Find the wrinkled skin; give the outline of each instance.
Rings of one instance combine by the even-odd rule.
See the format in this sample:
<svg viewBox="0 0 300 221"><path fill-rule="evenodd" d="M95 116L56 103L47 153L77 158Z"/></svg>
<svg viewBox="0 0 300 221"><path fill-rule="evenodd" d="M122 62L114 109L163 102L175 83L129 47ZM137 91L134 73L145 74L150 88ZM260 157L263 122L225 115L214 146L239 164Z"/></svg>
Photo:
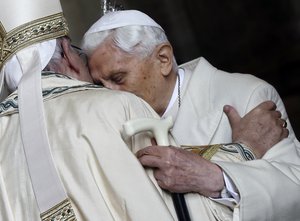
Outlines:
<svg viewBox="0 0 300 221"><path fill-rule="evenodd" d="M224 186L224 182L221 168L215 164L191 152L174 147L165 147L154 145L145 148L137 152L137 156L143 166L154 168L154 175L158 182L159 186L172 192L186 193L187 192L196 192L207 197L220 197L220 192ZM234 108L228 105L224 106L224 111L228 118L232 128L233 142L241 142L251 147L257 158L261 158L270 148L284 138L288 136L288 130L283 127L284 120L280 119L281 113L276 110L276 106L271 100L260 104L242 118L239 115Z"/></svg>
<svg viewBox="0 0 300 221"><path fill-rule="evenodd" d="M238 114L234 108L228 105L224 106L224 111L227 115L232 129L232 141L242 143L251 148L255 154L257 158L261 158L270 148L283 139L287 137L289 133L288 129L283 127L285 121L281 117L281 113L278 111L276 111L276 104L271 101L267 101L260 104L255 108L248 113L242 118Z"/></svg>
<svg viewBox="0 0 300 221"><path fill-rule="evenodd" d="M220 192L224 188L224 183L222 175L222 170L215 164L191 152L179 148L173 147L149 146L137 152L137 156L141 163L145 166L154 168L154 174L159 186L172 192L186 193L187 192L197 192L205 196L218 197Z"/></svg>

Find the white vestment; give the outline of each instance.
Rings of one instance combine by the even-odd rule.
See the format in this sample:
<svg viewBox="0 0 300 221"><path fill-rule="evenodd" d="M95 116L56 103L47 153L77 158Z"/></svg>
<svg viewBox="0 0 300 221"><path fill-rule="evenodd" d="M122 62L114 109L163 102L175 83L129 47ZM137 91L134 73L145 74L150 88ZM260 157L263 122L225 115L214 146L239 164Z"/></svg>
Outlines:
<svg viewBox="0 0 300 221"><path fill-rule="evenodd" d="M282 113L282 118L287 120L289 132L289 137L278 143L266 153L263 159L238 163L219 161L214 161L231 177L238 189L241 198L240 202L234 209L234 220L250 221L293 221L300 220L300 145L295 136L282 101L280 97L274 88L266 82L248 74L228 73L217 69L211 65L203 58L200 58L179 66L185 70L184 82L182 86L181 99L181 105L178 111L177 103L175 102L169 113L176 119L172 133L179 145L202 145L224 143L231 142L232 136L231 128L227 117L223 112L223 106L227 104L235 107L241 116L244 115L260 103L267 100L271 100L275 102L278 110Z"/></svg>
<svg viewBox="0 0 300 221"><path fill-rule="evenodd" d="M133 95L125 92L113 91L91 84L71 79L62 75L45 73L42 78L45 115L53 159L59 175L73 206L78 221L126 221L168 221L177 220L170 196L158 187L151 170L146 171L133 154L138 150L151 144L149 135L145 133L137 136L125 143L121 136L122 126L129 119L145 117L158 118L157 114L145 102ZM20 133L17 92L16 91L0 104L0 221L39 221L39 214L26 164ZM224 217L231 217L231 210L198 194L187 194L186 198L190 207L193 220L215 220L215 209ZM229 155L229 160L242 160Z"/></svg>

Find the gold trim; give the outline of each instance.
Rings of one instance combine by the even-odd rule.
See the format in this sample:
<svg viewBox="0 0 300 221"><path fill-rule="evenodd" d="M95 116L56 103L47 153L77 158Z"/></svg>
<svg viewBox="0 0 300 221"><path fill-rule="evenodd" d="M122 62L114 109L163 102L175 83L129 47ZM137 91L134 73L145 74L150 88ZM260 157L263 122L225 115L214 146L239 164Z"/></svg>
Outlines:
<svg viewBox="0 0 300 221"><path fill-rule="evenodd" d="M217 144L213 145L210 145L196 146L182 145L180 146L186 150L190 151L201 156L205 159L210 160L218 151L222 145L223 144Z"/></svg>
<svg viewBox="0 0 300 221"><path fill-rule="evenodd" d="M45 212L41 214L41 220L44 221L75 221L77 220L75 216L75 214L72 208L71 203L69 199L67 199L56 205L52 208Z"/></svg>
<svg viewBox="0 0 300 221"><path fill-rule="evenodd" d="M4 26L3 27L2 22L0 22L0 69L2 65L2 58L4 47L3 48L4 43L5 35L6 37L6 32Z"/></svg>
<svg viewBox="0 0 300 221"><path fill-rule="evenodd" d="M1 23L0 26L0 70L4 64L13 54L22 49L26 47L35 43L56 38L67 35L69 31L68 28L67 23L62 13L59 13L52 15L38 19L20 26L7 33L5 29Z"/></svg>
<svg viewBox="0 0 300 221"><path fill-rule="evenodd" d="M0 35L1 39L4 38L4 37L6 33L6 32L3 25L2 24L1 20L0 22Z"/></svg>

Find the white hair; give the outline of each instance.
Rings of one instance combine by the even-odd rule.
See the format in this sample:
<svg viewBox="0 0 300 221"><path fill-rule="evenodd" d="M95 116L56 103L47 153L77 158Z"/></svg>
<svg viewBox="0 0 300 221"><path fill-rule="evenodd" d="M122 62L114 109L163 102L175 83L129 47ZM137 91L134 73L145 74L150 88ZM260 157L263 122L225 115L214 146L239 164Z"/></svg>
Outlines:
<svg viewBox="0 0 300 221"><path fill-rule="evenodd" d="M131 25L113 29L101 31L93 33L86 34L83 39L82 44L82 48L89 57L94 51L98 47L106 40L111 40L116 47L129 54L136 55L140 56L144 58L151 54L157 45L169 42L165 33L162 29L156 27L150 26Z"/></svg>

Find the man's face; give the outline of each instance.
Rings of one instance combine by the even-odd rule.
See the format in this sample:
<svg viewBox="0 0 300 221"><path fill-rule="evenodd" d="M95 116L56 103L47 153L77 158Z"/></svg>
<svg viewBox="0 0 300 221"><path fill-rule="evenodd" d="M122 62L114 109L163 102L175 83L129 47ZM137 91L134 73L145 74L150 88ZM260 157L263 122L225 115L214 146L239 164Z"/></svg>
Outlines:
<svg viewBox="0 0 300 221"><path fill-rule="evenodd" d="M97 48L91 56L89 60L89 65L92 77L95 83L102 83L105 87L116 90L121 90L131 92L142 98L150 104L155 109L156 109L159 93L161 93L160 88L163 81L162 76L160 73L160 65L159 60L155 58L155 53L145 58L139 58L138 56L125 53L107 41Z"/></svg>

